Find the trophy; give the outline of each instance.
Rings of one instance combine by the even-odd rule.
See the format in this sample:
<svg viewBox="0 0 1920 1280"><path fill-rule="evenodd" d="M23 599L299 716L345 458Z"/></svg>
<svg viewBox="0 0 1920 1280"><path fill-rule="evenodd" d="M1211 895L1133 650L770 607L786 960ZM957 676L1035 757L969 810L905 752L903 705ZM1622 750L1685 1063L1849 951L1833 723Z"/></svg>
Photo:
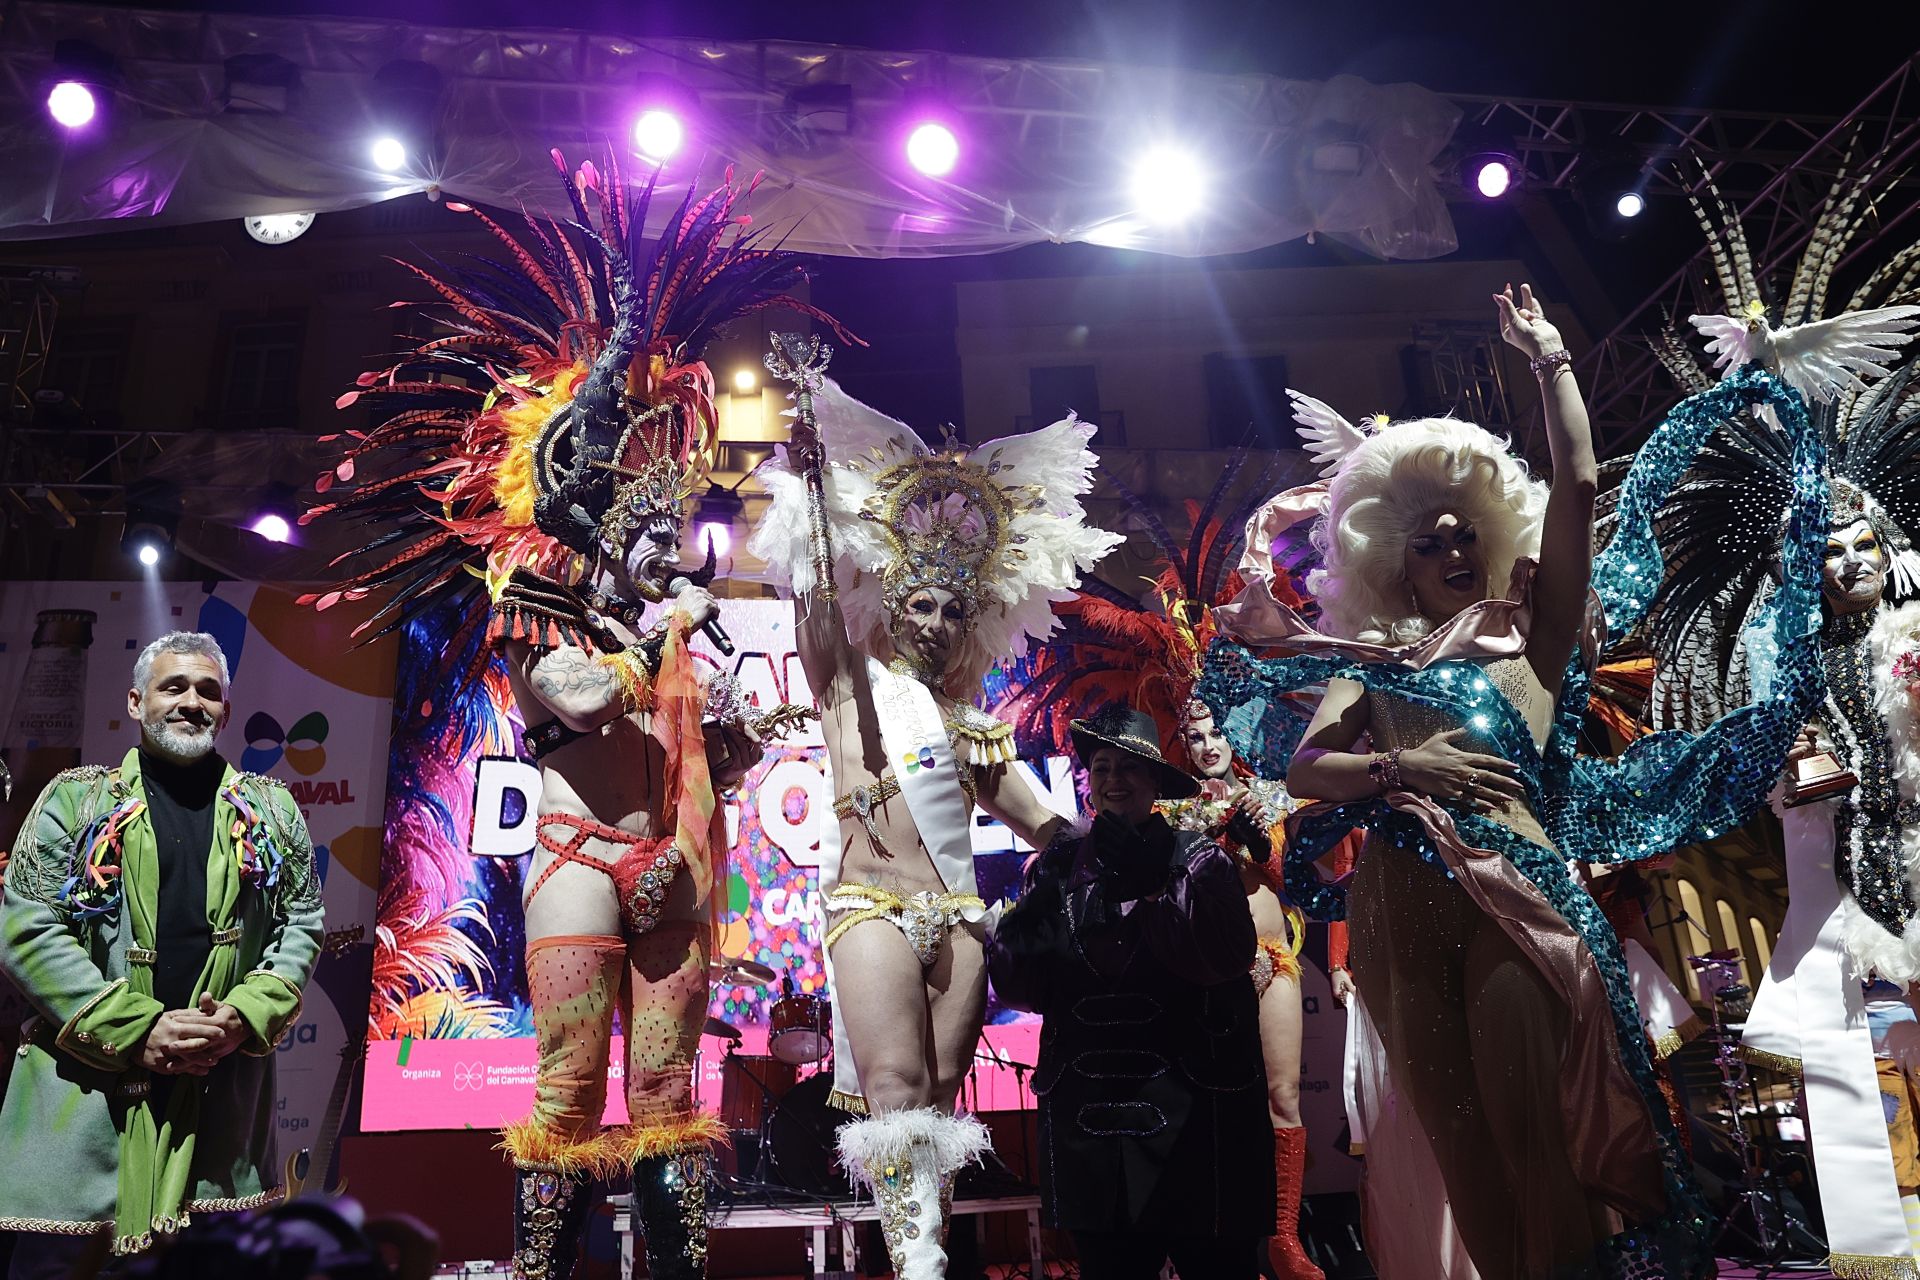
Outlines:
<svg viewBox="0 0 1920 1280"><path fill-rule="evenodd" d="M1836 794L1847 792L1859 784L1859 778L1842 764L1831 751L1823 749L1789 763L1782 801L1783 807L1792 808Z"/></svg>

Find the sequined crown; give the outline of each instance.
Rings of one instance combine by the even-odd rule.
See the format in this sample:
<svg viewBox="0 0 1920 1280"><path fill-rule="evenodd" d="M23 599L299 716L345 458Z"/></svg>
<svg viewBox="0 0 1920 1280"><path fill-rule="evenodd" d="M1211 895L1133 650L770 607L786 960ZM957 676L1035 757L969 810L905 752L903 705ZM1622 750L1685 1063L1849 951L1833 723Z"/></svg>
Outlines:
<svg viewBox="0 0 1920 1280"><path fill-rule="evenodd" d="M628 422L615 453L615 461L597 463L600 468L621 477L599 522L599 536L606 546L623 552L632 534L660 521L670 522L677 528L683 519L685 503L711 468L711 447L683 448L678 443L674 420L690 411L673 402L652 406L630 397L625 400Z"/></svg>
<svg viewBox="0 0 1920 1280"><path fill-rule="evenodd" d="M1023 536L1011 532L1016 515L1040 507L1043 496L1035 486L1009 485L998 478L1004 470L996 458L983 465L969 459L949 438L942 452L915 456L887 467L875 477L875 492L865 503L860 518L880 524L895 555L882 571L883 604L890 614L898 612L915 591L931 587L951 591L964 602L970 628L990 599L991 581L1004 574L1016 573L1027 558Z"/></svg>

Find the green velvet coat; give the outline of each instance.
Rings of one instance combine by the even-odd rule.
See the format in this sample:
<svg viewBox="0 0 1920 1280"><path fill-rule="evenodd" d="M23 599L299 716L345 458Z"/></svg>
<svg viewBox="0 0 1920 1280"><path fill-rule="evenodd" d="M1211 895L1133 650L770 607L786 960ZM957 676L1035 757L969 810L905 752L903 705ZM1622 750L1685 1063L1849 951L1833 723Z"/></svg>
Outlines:
<svg viewBox="0 0 1920 1280"><path fill-rule="evenodd" d="M80 841L96 820L143 796L137 748L113 770L94 765L66 771L49 784L21 826L0 903L0 965L36 1010L0 1114L0 1229L83 1234L112 1230L116 1252L134 1252L185 1224L191 1212L241 1209L276 1199L274 1047L293 1025L323 938L322 904L306 825L288 790L274 779L225 768L208 856L208 918L215 942L197 986L238 1010L251 1032L248 1042L204 1077L181 1076L162 1115L150 1106L150 1074L138 1065L143 1039L164 1010L151 994L159 875L156 840L143 805L125 821L116 858L121 892L112 912L83 919L62 891L88 860ZM243 878L236 854L236 795L257 815L249 839L272 842L281 860L278 884L265 890Z"/></svg>

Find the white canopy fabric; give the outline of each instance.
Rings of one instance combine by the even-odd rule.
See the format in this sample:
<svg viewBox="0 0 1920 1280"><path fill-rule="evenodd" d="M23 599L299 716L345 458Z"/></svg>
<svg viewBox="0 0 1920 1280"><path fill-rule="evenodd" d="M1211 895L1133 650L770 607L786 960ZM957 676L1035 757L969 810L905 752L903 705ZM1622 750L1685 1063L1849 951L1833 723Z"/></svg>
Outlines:
<svg viewBox="0 0 1920 1280"><path fill-rule="evenodd" d="M549 152L603 164L613 147L631 180L648 171L624 142L645 87L670 82L694 102L689 143L661 174L665 184L714 183L727 168L765 174L752 211L788 231L788 248L825 254L879 257L991 253L1034 243L1082 241L1183 256L1240 252L1318 233L1380 258L1423 259L1453 251L1457 239L1431 170L1461 114L1449 100L1415 85L1377 86L1347 75L1319 83L1054 60L1005 60L791 43L635 39L554 29L462 29L355 20L111 9L62 3L10 3L0 21L0 240L36 239L310 210L326 213L424 191L454 199L548 210L563 200ZM368 144L388 113L374 74L400 58L439 70L444 88L432 110L438 144L396 175L372 167ZM84 39L117 61L118 86L95 124L68 135L43 110L57 40ZM1155 225L1134 206L1129 168L1152 145L1185 145L1201 155L1209 179L1200 212L1176 225ZM229 58L274 53L299 68L299 84L278 113L227 109ZM920 177L903 160L904 126L934 101L962 138L962 160L945 179ZM849 110L809 97L826 86L847 86ZM274 100L276 94L239 85L234 98Z"/></svg>

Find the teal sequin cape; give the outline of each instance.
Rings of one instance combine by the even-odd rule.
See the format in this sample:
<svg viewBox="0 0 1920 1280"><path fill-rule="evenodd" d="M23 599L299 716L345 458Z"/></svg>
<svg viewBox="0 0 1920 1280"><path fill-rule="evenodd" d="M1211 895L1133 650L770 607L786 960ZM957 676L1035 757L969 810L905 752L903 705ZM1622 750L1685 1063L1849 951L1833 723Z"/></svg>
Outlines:
<svg viewBox="0 0 1920 1280"><path fill-rule="evenodd" d="M1285 696L1339 676L1440 711L1472 727L1491 751L1517 764L1531 802L1558 851L1542 847L1451 801L1443 802L1465 842L1503 855L1580 935L1600 969L1625 1066L1645 1099L1662 1148L1669 1217L1615 1238L1616 1249L1658 1259L1671 1275L1711 1274L1709 1222L1655 1079L1619 942L1595 902L1568 872L1567 861L1625 863L1719 836L1756 813L1776 783L1794 738L1818 707L1823 691L1817 643L1819 570L1829 524L1824 447L1797 394L1755 364L1677 405L1638 454L1620 492L1615 538L1594 563L1593 586L1607 620L1607 643L1616 643L1645 617L1664 574L1664 560L1653 530L1654 516L1717 424L1760 403L1771 404L1793 443L1794 494L1783 551L1783 584L1746 638L1760 671L1755 700L1697 734L1674 731L1646 735L1612 761L1575 754L1592 675L1580 653L1568 665L1544 753L1515 709L1471 661L1436 662L1422 669L1319 655L1262 660L1225 639L1211 646L1195 693L1213 709L1235 754L1263 777L1283 778L1305 727ZM1444 870L1444 864L1419 820L1372 799L1307 809L1294 819L1284 866L1288 894L1309 916L1328 921L1346 917L1346 886L1324 882L1314 864L1355 826Z"/></svg>

